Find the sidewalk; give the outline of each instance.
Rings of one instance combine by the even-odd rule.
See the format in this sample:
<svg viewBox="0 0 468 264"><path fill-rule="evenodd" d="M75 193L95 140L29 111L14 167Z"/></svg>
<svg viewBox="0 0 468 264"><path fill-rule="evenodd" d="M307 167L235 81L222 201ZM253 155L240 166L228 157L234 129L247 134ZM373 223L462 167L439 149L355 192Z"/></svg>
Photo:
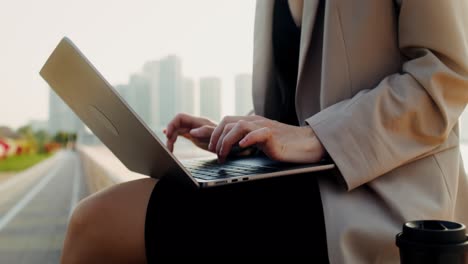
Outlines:
<svg viewBox="0 0 468 264"><path fill-rule="evenodd" d="M0 185L1 183L6 181L17 173L18 172L0 172Z"/></svg>

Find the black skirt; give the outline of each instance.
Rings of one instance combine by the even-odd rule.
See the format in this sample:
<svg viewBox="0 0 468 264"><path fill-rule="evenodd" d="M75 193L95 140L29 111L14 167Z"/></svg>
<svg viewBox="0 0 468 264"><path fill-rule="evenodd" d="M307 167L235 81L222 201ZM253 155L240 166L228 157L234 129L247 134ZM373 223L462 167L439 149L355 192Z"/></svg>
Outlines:
<svg viewBox="0 0 468 264"><path fill-rule="evenodd" d="M152 193L147 210L145 229L145 240L148 263L155 263L169 256L237 256L305 256L317 263L328 263L328 259L322 206L316 178L324 173L310 173L248 182L199 190L188 189L168 181L161 180L156 185Z"/></svg>

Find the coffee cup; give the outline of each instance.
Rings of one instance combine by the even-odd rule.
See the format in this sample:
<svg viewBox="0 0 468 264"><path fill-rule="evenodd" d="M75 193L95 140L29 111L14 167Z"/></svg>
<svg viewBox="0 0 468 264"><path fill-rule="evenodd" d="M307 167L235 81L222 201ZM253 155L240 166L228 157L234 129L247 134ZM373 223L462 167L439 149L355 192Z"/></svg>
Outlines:
<svg viewBox="0 0 468 264"><path fill-rule="evenodd" d="M433 220L423 220L421 221L414 221L408 222L403 225L403 231L396 236L396 243L400 251L400 260L402 264L468 264L468 238L465 225L456 222Z"/></svg>

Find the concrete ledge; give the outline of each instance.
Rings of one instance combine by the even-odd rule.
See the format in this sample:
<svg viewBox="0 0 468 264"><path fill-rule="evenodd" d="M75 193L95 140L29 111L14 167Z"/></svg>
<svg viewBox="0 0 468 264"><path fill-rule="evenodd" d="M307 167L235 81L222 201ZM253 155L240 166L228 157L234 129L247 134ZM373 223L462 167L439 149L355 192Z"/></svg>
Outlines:
<svg viewBox="0 0 468 264"><path fill-rule="evenodd" d="M147 176L132 172L125 167L115 156L114 154L105 147L101 146L78 146L77 149L81 159L88 189L91 194L116 184L132 180L143 178L147 178Z"/></svg>
<svg viewBox="0 0 468 264"><path fill-rule="evenodd" d="M88 188L91 194L113 185L124 182L148 177L148 176L132 172L125 167L120 161L109 149L104 146L92 146L78 145L77 150L81 158ZM216 155L197 148L190 142L181 138L178 143L175 153L178 159L186 159L204 157L211 157L215 159Z"/></svg>

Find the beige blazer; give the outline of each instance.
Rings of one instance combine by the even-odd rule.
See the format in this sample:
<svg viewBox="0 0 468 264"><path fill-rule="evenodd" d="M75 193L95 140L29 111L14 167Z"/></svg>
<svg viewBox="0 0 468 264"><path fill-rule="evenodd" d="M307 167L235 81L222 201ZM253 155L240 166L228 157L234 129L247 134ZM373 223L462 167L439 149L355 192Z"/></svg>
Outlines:
<svg viewBox="0 0 468 264"><path fill-rule="evenodd" d="M322 0L324 12L317 12L318 0L305 0L302 21L302 31L296 99L296 111L301 124L311 126L338 167L334 175L320 176L319 182L325 217L329 256L331 263L399 263L398 249L395 245L395 237L405 221L420 219L439 219L454 220L468 224L468 182L459 151L458 120L468 100L468 0L403 0L394 6L394 0ZM254 52L253 94L256 114L274 118L280 111L272 55L272 17L274 0L257 0Z"/></svg>

